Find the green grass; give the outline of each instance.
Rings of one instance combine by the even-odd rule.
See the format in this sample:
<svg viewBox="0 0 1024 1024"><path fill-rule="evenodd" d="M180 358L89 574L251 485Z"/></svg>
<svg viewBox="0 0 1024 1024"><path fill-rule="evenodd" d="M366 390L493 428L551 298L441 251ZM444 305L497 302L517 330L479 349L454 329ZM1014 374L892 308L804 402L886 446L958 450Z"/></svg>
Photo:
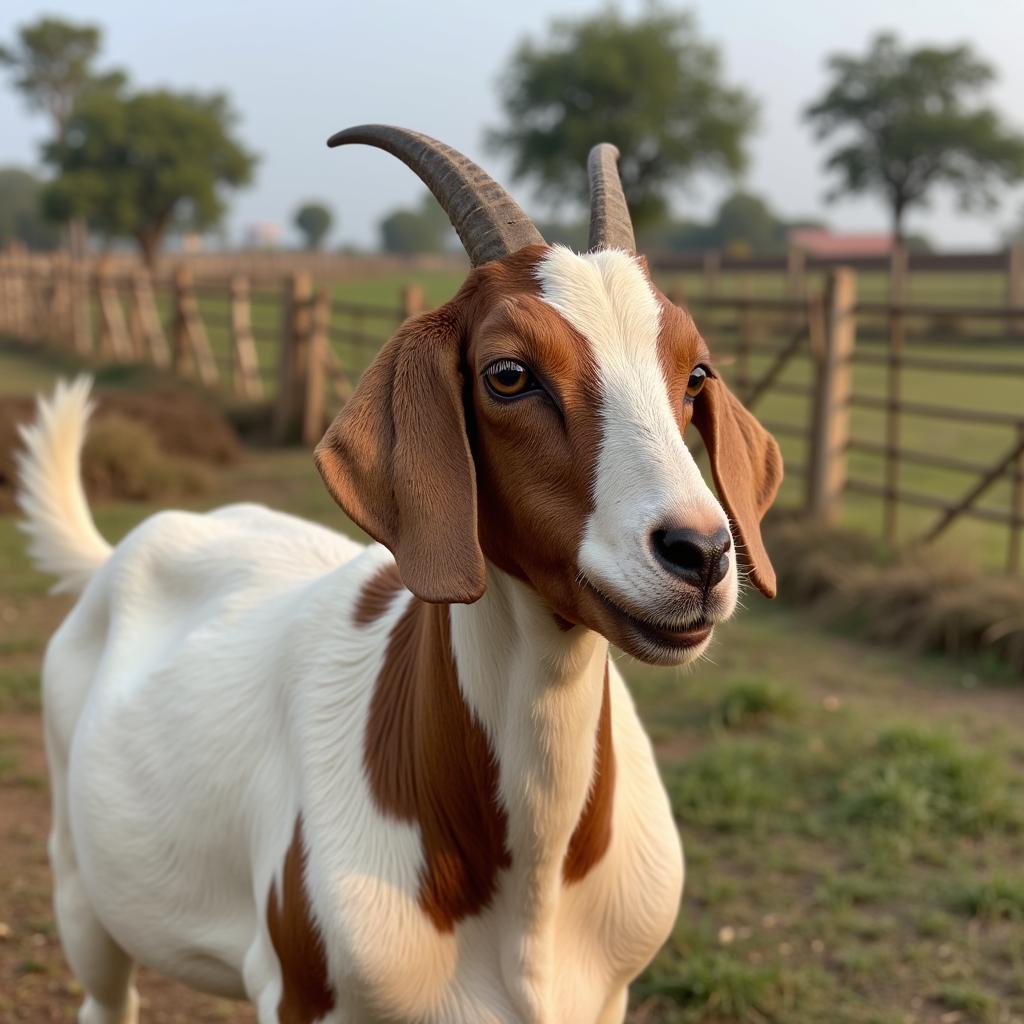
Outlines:
<svg viewBox="0 0 1024 1024"><path fill-rule="evenodd" d="M990 921L1000 919L1024 922L1024 874L1000 875L987 879L973 879L961 885L951 896L950 905L953 909L970 917L979 918Z"/></svg>
<svg viewBox="0 0 1024 1024"><path fill-rule="evenodd" d="M960 1011L970 1021L982 1024L995 1020L999 1005L997 997L991 993L972 986L958 985L948 985L938 990L935 997L936 1001L944 1007L952 1011Z"/></svg>

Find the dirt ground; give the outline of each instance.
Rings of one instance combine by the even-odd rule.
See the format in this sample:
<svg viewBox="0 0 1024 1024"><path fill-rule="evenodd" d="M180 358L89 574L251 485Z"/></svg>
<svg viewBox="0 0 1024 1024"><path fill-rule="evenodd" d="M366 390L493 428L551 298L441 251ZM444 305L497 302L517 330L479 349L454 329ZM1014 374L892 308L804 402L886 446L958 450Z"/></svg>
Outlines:
<svg viewBox="0 0 1024 1024"><path fill-rule="evenodd" d="M4 737L4 754L14 766L9 777L5 772L0 803L0 926L0 1021L38 1024L74 1021L82 995L68 969L52 921L51 880L46 851L49 816L40 717L35 713L0 714L0 736ZM256 1019L248 1006L198 994L142 968L139 980L144 1019L155 1024L248 1024Z"/></svg>

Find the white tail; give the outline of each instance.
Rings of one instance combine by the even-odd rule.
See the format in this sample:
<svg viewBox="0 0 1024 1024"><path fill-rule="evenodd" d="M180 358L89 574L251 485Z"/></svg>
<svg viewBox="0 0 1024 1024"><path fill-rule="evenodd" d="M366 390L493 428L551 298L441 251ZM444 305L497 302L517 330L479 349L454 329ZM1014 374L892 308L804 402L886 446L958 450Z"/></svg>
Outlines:
<svg viewBox="0 0 1024 1024"><path fill-rule="evenodd" d="M80 457L92 404L90 400L91 378L83 375L71 383L59 381L51 399L39 398L35 423L18 428L24 447L16 456L19 475L17 502L25 517L20 527L30 536L29 552L39 569L58 578L54 591L80 591L109 555L111 548L99 533L92 518L81 481Z"/></svg>

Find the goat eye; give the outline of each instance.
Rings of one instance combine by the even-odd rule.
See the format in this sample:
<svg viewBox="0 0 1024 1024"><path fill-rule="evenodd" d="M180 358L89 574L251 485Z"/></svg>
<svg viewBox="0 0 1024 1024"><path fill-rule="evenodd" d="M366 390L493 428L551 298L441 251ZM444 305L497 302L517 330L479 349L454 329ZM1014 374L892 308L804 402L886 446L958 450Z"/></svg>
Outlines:
<svg viewBox="0 0 1024 1024"><path fill-rule="evenodd" d="M707 371L702 367L698 365L691 373L688 380L686 390L686 398L691 401L699 395L703 388L707 378Z"/></svg>
<svg viewBox="0 0 1024 1024"><path fill-rule="evenodd" d="M529 370L521 364L513 360L503 359L490 364L484 372L485 383L492 394L499 398L514 398L537 389L538 385Z"/></svg>

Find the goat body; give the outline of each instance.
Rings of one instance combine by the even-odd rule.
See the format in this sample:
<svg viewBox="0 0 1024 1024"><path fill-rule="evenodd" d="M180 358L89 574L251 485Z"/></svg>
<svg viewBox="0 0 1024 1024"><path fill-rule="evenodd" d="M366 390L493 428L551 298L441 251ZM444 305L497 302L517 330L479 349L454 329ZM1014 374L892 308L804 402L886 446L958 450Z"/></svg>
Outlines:
<svg viewBox="0 0 1024 1024"><path fill-rule="evenodd" d="M766 594L775 586L757 526L782 476L776 445L718 379L694 322L656 291L639 257L613 248L584 255L535 244L494 260L495 234L485 234L487 258L449 304L410 320L382 350L316 450L317 465L332 496L379 544L363 547L328 529L254 505L151 516L111 551L89 518L77 467L88 411L88 382L60 388L24 435L21 502L35 560L82 596L48 645L43 674L45 729L54 811L50 848L59 928L70 964L86 992L82 1024L125 1024L138 1015L131 973L137 960L201 989L254 1001L261 1024L420 1022L424 1024L611 1024L624 1018L628 987L672 930L684 877L681 846L648 740L609 653L609 641L651 663L680 664L697 658L736 605L738 558ZM682 439L691 421L701 431L726 512L704 483Z"/></svg>
<svg viewBox="0 0 1024 1024"><path fill-rule="evenodd" d="M95 1001L87 1020L124 1020L125 980L134 958L200 989L254 1000L261 1020L601 1021L622 1019L626 985L663 942L675 917L682 879L680 846L648 743L605 643L593 633L563 632L525 586L496 571L481 602L450 608L450 639L464 711L490 737L504 819L502 864L476 864L493 875L484 903L457 921L467 899L446 876L479 853L478 823L495 813L486 789L419 791L424 800L436 800L444 862L432 865L438 893L434 914L424 912L419 898L426 864L419 823L381 809L367 776L375 753L364 744L376 691L402 685L399 667L384 671L399 622L413 623L400 640L429 690L408 699L442 701L432 682L445 674L443 635L431 636L426 619L447 613L392 584L395 561L385 547L363 547L327 529L250 504L203 514L160 512L136 528L99 567L47 650L43 686L55 816L51 845L61 932L71 964ZM582 877L566 882L568 852L591 792L603 700L608 702L614 747L611 837ZM460 763L458 707L444 735L411 735L381 772L417 768L413 753ZM57 397L54 417L68 433L82 430L65 406L85 404L81 389ZM40 435L35 458L77 439ZM425 783L423 773L387 784L398 790ZM488 764L467 763L485 776Z"/></svg>

